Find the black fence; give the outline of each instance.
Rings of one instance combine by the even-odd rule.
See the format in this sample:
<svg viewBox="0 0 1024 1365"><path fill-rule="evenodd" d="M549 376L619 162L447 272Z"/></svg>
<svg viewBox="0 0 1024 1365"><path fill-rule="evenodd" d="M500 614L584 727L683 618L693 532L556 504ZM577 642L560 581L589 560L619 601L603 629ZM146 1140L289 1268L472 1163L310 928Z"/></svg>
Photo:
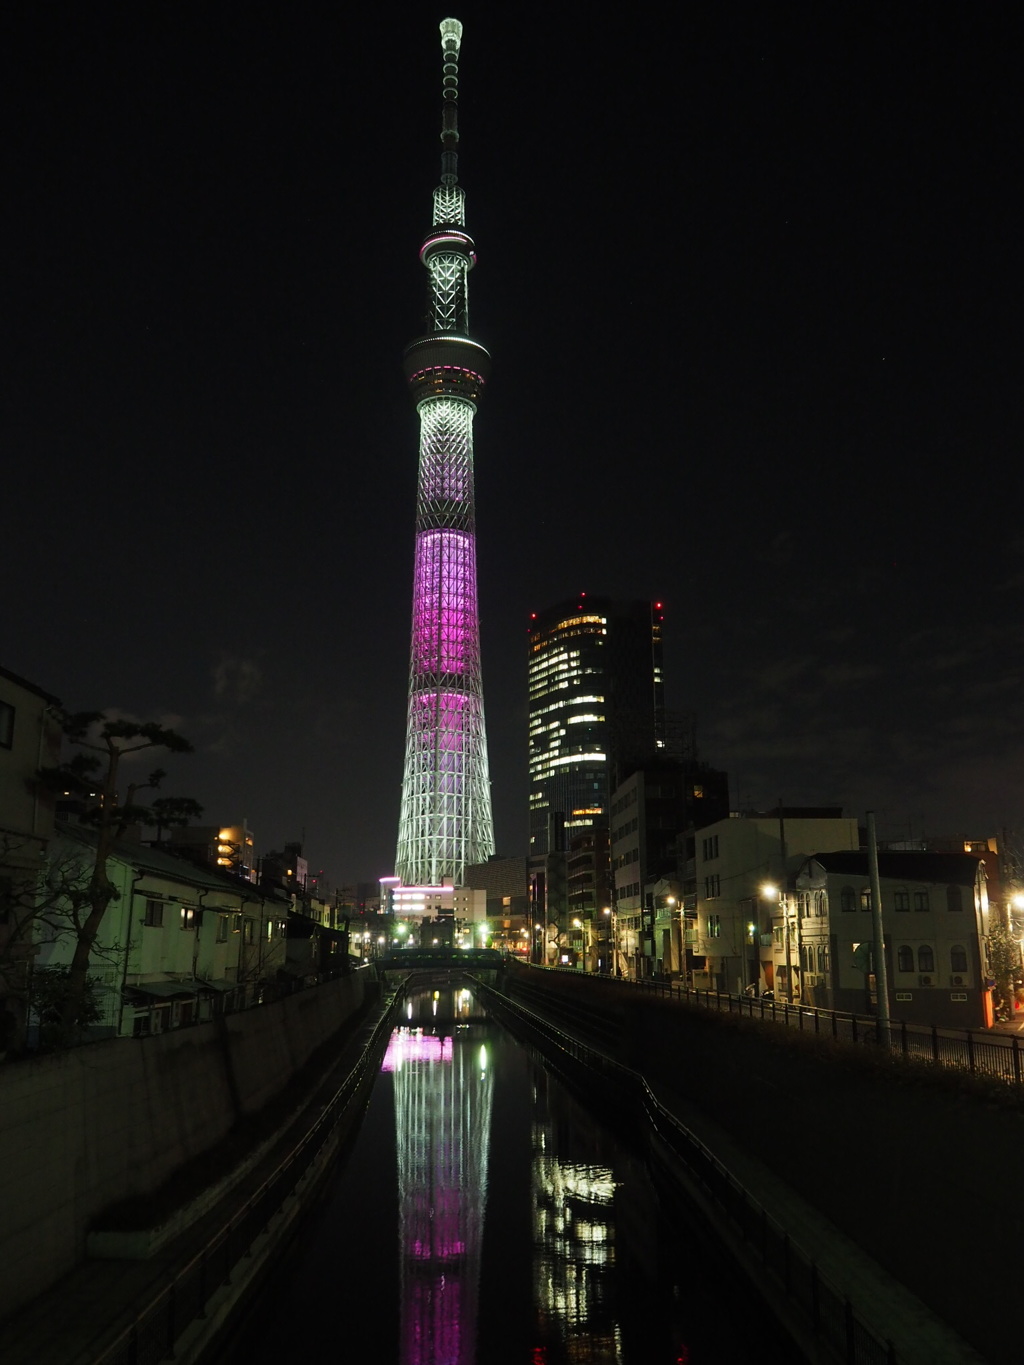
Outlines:
<svg viewBox="0 0 1024 1365"><path fill-rule="evenodd" d="M677 1001L682 1006L757 1019L784 1027L856 1045L880 1046L897 1055L1000 1080L1020 1087L1024 1081L1024 1052L1018 1035L930 1025L917 1025L894 1019L885 1031L877 1017L830 1010L789 1003L762 996L734 995L718 991L699 991L674 983L648 979L634 981L603 976L592 978L620 989ZM536 967L531 970L562 972L566 969Z"/></svg>

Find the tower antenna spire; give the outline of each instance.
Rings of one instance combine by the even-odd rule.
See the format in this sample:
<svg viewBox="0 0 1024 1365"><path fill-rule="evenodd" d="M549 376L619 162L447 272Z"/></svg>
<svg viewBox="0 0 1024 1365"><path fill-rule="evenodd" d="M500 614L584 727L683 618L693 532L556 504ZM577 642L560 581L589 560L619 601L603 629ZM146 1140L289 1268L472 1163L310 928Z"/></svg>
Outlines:
<svg viewBox="0 0 1024 1365"><path fill-rule="evenodd" d="M449 17L440 24L443 70L441 182L433 192L433 224L421 247L420 258L428 274L426 331L405 349L404 372L421 422L407 728L396 872L404 886L462 885L466 865L487 861L494 849L481 674L476 564L473 421L489 375L490 354L469 332L468 275L476 260L474 243L465 230L465 194L457 179L457 92L462 23Z"/></svg>
<svg viewBox="0 0 1024 1365"><path fill-rule="evenodd" d="M443 75L441 184L445 186L455 186L457 182L457 147L459 139L457 113L458 85L458 65L463 29L461 22L453 18L446 18L440 24L442 54L444 58Z"/></svg>

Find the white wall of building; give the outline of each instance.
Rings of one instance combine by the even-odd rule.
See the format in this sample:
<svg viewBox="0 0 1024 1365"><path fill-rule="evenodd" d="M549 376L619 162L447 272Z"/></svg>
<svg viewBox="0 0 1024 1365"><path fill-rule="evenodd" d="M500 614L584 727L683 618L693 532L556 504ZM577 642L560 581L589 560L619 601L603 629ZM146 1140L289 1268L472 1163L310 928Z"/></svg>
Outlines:
<svg viewBox="0 0 1024 1365"><path fill-rule="evenodd" d="M760 989L766 986L761 960L773 961L761 944L761 937L770 931L775 903L761 890L768 884L781 888L810 852L856 849L860 846L857 819L841 817L786 817L781 831L777 815L766 814L753 816L733 815L697 832L695 854L697 893L697 919L688 947L706 959L706 971L693 983L704 988L735 992L742 991L757 971Z"/></svg>

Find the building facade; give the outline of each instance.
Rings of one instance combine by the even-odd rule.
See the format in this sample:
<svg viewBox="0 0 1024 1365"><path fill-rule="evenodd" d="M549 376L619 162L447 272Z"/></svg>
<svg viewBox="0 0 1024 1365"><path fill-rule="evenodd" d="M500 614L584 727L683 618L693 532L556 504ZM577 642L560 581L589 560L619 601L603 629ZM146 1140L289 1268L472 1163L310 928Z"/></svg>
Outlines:
<svg viewBox="0 0 1024 1365"><path fill-rule="evenodd" d="M644 601L619 602L583 594L533 615L529 628L529 713L530 857L553 851L575 832L606 821L609 793L617 781L635 767L658 756L665 744L661 604Z"/></svg>
<svg viewBox="0 0 1024 1365"><path fill-rule="evenodd" d="M466 887L483 891L485 895L485 914L490 930L490 944L519 956L530 956L533 938L528 889L528 862L525 857L509 858L494 856L485 863L468 866L465 873Z"/></svg>
<svg viewBox="0 0 1024 1365"><path fill-rule="evenodd" d="M145 1035L178 1027L256 1003L280 985L287 957L287 922L292 906L289 898L152 847L123 841L116 844L106 872L118 893L105 914L89 965L97 1016L90 1028L90 1037ZM60 828L52 843L52 863L67 886L89 879L97 845L94 832L68 823ZM37 935L35 972L69 965L76 936L53 914Z"/></svg>
<svg viewBox="0 0 1024 1365"><path fill-rule="evenodd" d="M468 274L476 260L474 243L465 230L465 194L457 177L457 94L462 24L449 18L440 25L444 61L441 182L433 194L433 224L419 255L429 274L427 334L413 341L404 354L405 375L420 418L419 470L406 745L395 873L405 885L437 887L447 879L461 885L466 864L486 861L494 849L481 674L476 565L473 421L490 369L487 349L469 337Z"/></svg>
<svg viewBox="0 0 1024 1365"><path fill-rule="evenodd" d="M254 883L258 876L254 834L244 819L240 823L227 825L190 825L172 828L161 842L178 856L240 877Z"/></svg>
<svg viewBox="0 0 1024 1365"><path fill-rule="evenodd" d="M40 768L56 767L60 758L63 710L59 701L32 683L0 667L0 1055L21 1045L26 1021L26 993L34 951L37 882L45 862L54 831L54 795L39 779Z"/></svg>
<svg viewBox="0 0 1024 1365"><path fill-rule="evenodd" d="M778 909L793 876L808 855L822 849L856 851L861 844L857 819L843 817L840 807L784 807L775 811L734 813L695 832L693 858L695 893L684 905L686 964L683 972L694 987L732 992L774 990L781 998L786 994L785 961L773 937L778 931Z"/></svg>
<svg viewBox="0 0 1024 1365"><path fill-rule="evenodd" d="M728 775L694 759L678 762L665 760L639 768L613 790L610 806L612 887L619 970L632 977L679 975L684 967L684 909L686 898L686 851L693 843L694 831L729 815Z"/></svg>
<svg viewBox="0 0 1024 1365"><path fill-rule="evenodd" d="M883 927L892 1018L909 1022L968 1028L990 1025L992 1017L988 940L990 910L984 860L972 854L880 850L878 857ZM866 851L816 853L804 860L795 877L793 890L776 915L773 950L777 962L783 958L788 937L794 998L821 1007L864 1014L877 1009L872 954L871 886ZM776 978L785 980L782 968L776 967Z"/></svg>
<svg viewBox="0 0 1024 1365"><path fill-rule="evenodd" d="M665 755L665 718L662 667L662 606L650 601L619 601L581 594L533 615L530 621L528 647L529 721L529 821L531 892L535 921L567 931L571 926L567 858L573 844L599 827L607 829L610 794L617 781L644 763Z"/></svg>

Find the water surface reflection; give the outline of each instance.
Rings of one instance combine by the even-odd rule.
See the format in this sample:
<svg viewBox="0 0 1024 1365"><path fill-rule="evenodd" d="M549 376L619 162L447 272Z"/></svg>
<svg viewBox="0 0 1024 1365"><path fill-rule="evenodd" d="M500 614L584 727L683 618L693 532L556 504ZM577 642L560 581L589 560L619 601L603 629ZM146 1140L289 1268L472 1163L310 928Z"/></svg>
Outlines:
<svg viewBox="0 0 1024 1365"><path fill-rule="evenodd" d="M401 1303L400 1358L402 1365L431 1365L435 1362L474 1365L483 1227L486 1203L493 1083L486 1042L474 1037L470 1027L471 999L468 991L444 995L447 1008L439 1011L440 991L408 1002L409 1023L393 1032L381 1070L392 1073L398 1178Z"/></svg>
<svg viewBox="0 0 1024 1365"><path fill-rule="evenodd" d="M600 1365L702 1365L770 1358L755 1335L734 1270L721 1264L699 1233L666 1216L626 1132L613 1136L538 1060L487 1017L468 991L451 988L414 994L391 1038L359 1137L316 1214L305 1224L292 1255L275 1276L273 1306L260 1310L231 1358L236 1365L319 1357L323 1340L338 1341L338 1360L372 1360L378 1365L545 1365L596 1362Z"/></svg>

